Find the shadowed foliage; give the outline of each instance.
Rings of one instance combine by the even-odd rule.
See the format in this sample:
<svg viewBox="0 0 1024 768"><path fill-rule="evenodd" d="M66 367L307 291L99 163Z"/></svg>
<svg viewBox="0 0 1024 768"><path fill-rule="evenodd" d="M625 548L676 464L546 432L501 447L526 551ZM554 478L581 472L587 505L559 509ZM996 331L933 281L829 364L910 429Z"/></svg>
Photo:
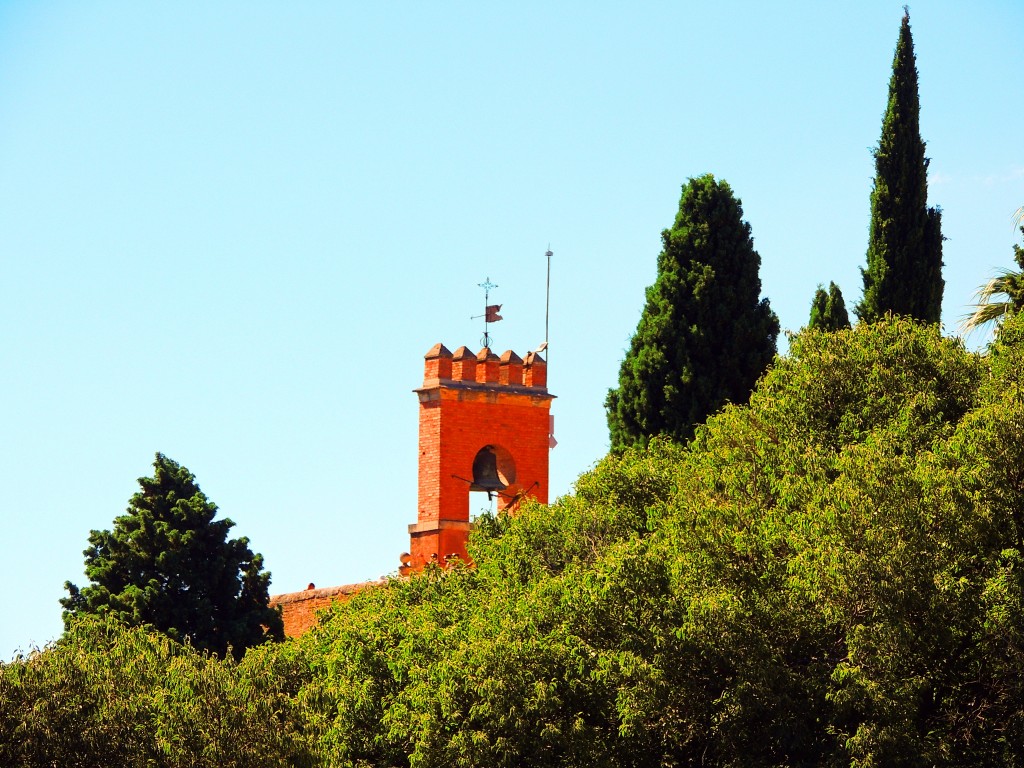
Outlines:
<svg viewBox="0 0 1024 768"><path fill-rule="evenodd" d="M942 260L941 210L927 207L927 176L928 160L925 156L925 143L920 138L918 76L908 13L904 14L901 25L880 140L874 152L876 170L871 198L871 213L867 266L862 271L865 292L855 311L861 321L875 322L888 313L906 316L932 323L939 323L944 282L941 274Z"/></svg>
<svg viewBox="0 0 1024 768"><path fill-rule="evenodd" d="M850 328L850 323L843 296L840 289L834 282L830 282L828 293L819 285L813 298L808 327L828 331L836 331Z"/></svg>
<svg viewBox="0 0 1024 768"><path fill-rule="evenodd" d="M153 477L139 478L141 490L133 496L125 514L115 519L113 530L91 531L85 556L86 574L92 583L81 589L68 581L65 585L69 595L61 600L67 627L80 615L109 616L128 625L149 625L180 641L186 641L197 648L223 654L230 648L238 657L250 646L284 636L280 614L268 606L269 574L263 571L261 556L250 551L247 538L227 539L233 521L226 519L214 520L218 508L207 499L188 470L162 454L156 454Z"/></svg>
<svg viewBox="0 0 1024 768"><path fill-rule="evenodd" d="M654 435L664 435L683 442L691 437L695 427L728 402L743 403L775 354L779 324L766 299L760 299L759 254L754 250L749 224L742 220L742 206L727 183L708 175L690 179L683 189L674 225L662 233L663 249L658 258L658 279L647 289L645 308L620 369L619 387L608 392L606 405L612 450L645 443Z"/></svg>

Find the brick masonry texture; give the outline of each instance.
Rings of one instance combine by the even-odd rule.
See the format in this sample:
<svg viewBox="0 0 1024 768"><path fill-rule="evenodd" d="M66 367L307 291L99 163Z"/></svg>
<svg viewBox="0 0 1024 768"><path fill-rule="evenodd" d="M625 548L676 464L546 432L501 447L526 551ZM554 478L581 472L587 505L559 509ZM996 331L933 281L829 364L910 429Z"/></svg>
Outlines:
<svg viewBox="0 0 1024 768"><path fill-rule="evenodd" d="M487 446L496 454L508 486L498 494L498 510L514 507L522 497L529 496L546 503L548 498L549 414L552 397L546 389L546 363L536 352L521 358L510 350L499 356L484 347L475 356L464 346L453 353L439 343L425 355L424 384L416 390L420 401L418 521L410 527L410 551L403 561L403 573L423 567L427 562L445 563L450 557L468 558L465 547L469 526L469 498L475 458Z"/></svg>
<svg viewBox="0 0 1024 768"><path fill-rule="evenodd" d="M548 497L550 406L554 397L547 392L546 362L534 351L521 358L510 350L499 356L486 347L475 354L463 345L453 353L439 343L424 355L424 384L415 391L419 398L419 469L417 522L409 526L410 548L401 558L400 574L405 575L432 562L442 566L455 557L469 562L466 545L470 528L469 500L475 458L487 446L497 456L498 472L508 484L498 495L498 509L513 512L521 499L528 496L546 504ZM326 588L315 588L271 597L271 605L281 607L286 636L297 637L316 625L320 614L336 601L346 599L359 590L384 583L377 581Z"/></svg>
<svg viewBox="0 0 1024 768"><path fill-rule="evenodd" d="M298 637L317 624L321 612L329 608L334 601L347 599L360 590L386 583L382 580L325 588L308 588L300 592L277 595L270 598L270 606L281 608L285 635L289 637Z"/></svg>

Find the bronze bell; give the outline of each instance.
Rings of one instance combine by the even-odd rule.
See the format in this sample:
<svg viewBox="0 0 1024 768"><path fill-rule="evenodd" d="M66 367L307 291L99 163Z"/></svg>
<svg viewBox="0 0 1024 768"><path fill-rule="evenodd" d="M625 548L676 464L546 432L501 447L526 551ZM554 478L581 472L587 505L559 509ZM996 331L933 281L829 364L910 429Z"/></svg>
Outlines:
<svg viewBox="0 0 1024 768"><path fill-rule="evenodd" d="M473 479L471 490L476 491L485 491L489 493L504 490L507 486L499 476L497 466L497 458L491 446L486 446L478 452L474 460L472 469Z"/></svg>

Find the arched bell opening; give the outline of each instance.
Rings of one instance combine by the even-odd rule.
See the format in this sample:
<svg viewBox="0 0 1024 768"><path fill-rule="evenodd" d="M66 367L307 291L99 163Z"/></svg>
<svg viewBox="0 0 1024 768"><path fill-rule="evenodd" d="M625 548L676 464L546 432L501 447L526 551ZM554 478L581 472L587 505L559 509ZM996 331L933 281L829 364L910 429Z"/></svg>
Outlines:
<svg viewBox="0 0 1024 768"><path fill-rule="evenodd" d="M489 497L493 494L499 494L515 482L516 478L515 464L509 452L500 446L486 445L478 451L473 461L471 491L482 491L487 493Z"/></svg>

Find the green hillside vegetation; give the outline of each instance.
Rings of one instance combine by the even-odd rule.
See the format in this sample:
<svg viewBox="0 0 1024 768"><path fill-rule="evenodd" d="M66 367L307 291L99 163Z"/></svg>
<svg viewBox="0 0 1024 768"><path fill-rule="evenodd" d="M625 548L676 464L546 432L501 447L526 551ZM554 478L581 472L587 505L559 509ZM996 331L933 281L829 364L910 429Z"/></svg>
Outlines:
<svg viewBox="0 0 1024 768"><path fill-rule="evenodd" d="M612 455L579 479L573 493L548 506L530 505L514 517L483 517L470 544L478 567L435 570L356 595L300 640L252 648L239 662L205 655L143 630L77 622L61 642L0 668L0 765L235 766L1016 766L1024 749L1024 323L1011 315L987 355L975 355L931 325L891 319L834 333L805 330L761 380L747 406L729 406L700 427L686 447L662 439Z"/></svg>

